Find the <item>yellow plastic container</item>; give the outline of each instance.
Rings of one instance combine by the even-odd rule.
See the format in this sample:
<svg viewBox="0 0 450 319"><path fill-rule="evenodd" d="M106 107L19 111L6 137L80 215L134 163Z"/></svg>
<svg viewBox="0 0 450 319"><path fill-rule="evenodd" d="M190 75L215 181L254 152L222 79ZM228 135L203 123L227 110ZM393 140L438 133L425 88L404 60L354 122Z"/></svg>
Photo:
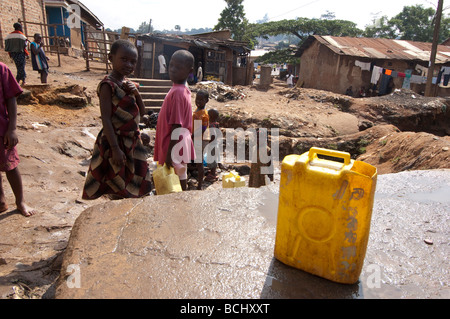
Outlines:
<svg viewBox="0 0 450 319"><path fill-rule="evenodd" d="M285 157L282 163L275 248L275 257L280 261L288 265L327 279L340 283L352 284L357 282L362 269L368 241L377 174L376 168L364 162L351 160L349 153L317 148L311 148L309 152L299 155L290 155ZM318 154L334 158L332 159L319 158ZM343 163L334 159L335 158L343 159Z"/></svg>
<svg viewBox="0 0 450 319"><path fill-rule="evenodd" d="M165 164L162 166L158 165L156 170L153 173L153 180L155 185L156 193L157 195L161 195L178 192L181 192L182 190L179 178L176 174L173 167L170 167L170 170Z"/></svg>
<svg viewBox="0 0 450 319"><path fill-rule="evenodd" d="M223 175L222 180L222 187L225 188L233 188L242 187L246 186L245 182L245 178L241 177L237 172L233 171L231 171L231 172L225 175Z"/></svg>

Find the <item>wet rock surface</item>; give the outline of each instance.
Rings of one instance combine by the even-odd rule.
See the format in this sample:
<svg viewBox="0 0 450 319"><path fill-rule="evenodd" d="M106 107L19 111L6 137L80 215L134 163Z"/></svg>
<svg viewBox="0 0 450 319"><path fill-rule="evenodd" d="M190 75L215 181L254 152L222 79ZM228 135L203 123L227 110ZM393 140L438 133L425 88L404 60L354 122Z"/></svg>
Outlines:
<svg viewBox="0 0 450 319"><path fill-rule="evenodd" d="M282 264L273 257L278 193L277 183L257 189L244 188L184 193L102 203L83 212L75 222L63 259L60 278L56 287L56 298L450 298L448 265L449 212L450 170L405 172L379 176L373 212L369 242L362 274L358 283L353 285L337 284ZM74 287L73 265L78 266L79 288Z"/></svg>

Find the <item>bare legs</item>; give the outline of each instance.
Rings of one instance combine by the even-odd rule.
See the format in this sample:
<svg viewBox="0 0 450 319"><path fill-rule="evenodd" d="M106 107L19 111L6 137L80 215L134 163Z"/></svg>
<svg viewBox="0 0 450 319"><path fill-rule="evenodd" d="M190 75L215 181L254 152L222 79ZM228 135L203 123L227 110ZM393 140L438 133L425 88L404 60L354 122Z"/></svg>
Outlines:
<svg viewBox="0 0 450 319"><path fill-rule="evenodd" d="M23 196L23 189L21 175L17 166L15 169L5 172L9 183L13 192L15 196L17 209L23 216L28 217L34 215L36 212L31 208L25 204ZM0 174L0 211L8 209L5 198Z"/></svg>

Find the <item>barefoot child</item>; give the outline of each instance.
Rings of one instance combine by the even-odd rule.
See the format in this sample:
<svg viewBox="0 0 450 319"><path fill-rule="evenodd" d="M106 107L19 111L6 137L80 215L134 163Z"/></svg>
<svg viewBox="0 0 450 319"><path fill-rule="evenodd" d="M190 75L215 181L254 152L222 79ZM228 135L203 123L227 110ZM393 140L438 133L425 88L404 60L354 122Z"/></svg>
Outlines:
<svg viewBox="0 0 450 319"><path fill-rule="evenodd" d="M30 43L31 53L31 57L33 70L37 71L40 75L41 81L43 84L47 83L48 71L49 68L48 63L49 58L45 54L44 49L43 51L41 40L42 42L42 36L37 32L34 36L34 42Z"/></svg>
<svg viewBox="0 0 450 319"><path fill-rule="evenodd" d="M112 72L101 81L97 90L99 96L101 115L103 127L97 136L90 165L83 190L82 199L95 199L103 195L111 195L116 198L140 197L148 194L152 190L151 179L146 158L146 151L141 140L139 128L140 116L144 115L145 109L142 99L135 85L125 77L133 72L137 62L137 49L132 43L126 40L118 40L113 43L108 57L112 65Z"/></svg>
<svg viewBox="0 0 450 319"><path fill-rule="evenodd" d="M195 101L197 108L193 114L193 123L194 133L193 135L194 141L197 134L199 134L198 138L202 140L201 150L196 150L196 158L199 157L203 159L203 156L205 147L209 142L209 138L208 134L204 134L209 126L209 117L208 113L206 109L206 105L209 100L209 93L205 90L201 90L197 92ZM198 184L197 189L201 190L203 185L204 171L203 160L195 165L198 171ZM198 129L195 121L198 121L199 126ZM199 129L201 124L201 130Z"/></svg>
<svg viewBox="0 0 450 319"><path fill-rule="evenodd" d="M16 132L17 106L16 101L16 97L20 95L23 91L7 66L0 62L0 76L1 80L0 91L0 171L4 171L9 182L12 190L15 196L17 209L23 216L28 217L35 214L34 210L26 205L23 198L23 191L21 175L18 169L19 159L16 147L18 140ZM0 174L0 213L8 209L2 185L2 179Z"/></svg>
<svg viewBox="0 0 450 319"><path fill-rule="evenodd" d="M192 116L191 93L186 84L189 74L193 71L194 61L193 55L188 50L178 50L173 55L169 64L169 76L173 83L172 87L165 98L158 117L155 140L154 159L161 165L165 164L169 167L174 167L175 173L179 176L181 185L183 190L187 190L187 165L191 160L195 158L193 143L191 138L193 121ZM172 138L172 133L177 136Z"/></svg>

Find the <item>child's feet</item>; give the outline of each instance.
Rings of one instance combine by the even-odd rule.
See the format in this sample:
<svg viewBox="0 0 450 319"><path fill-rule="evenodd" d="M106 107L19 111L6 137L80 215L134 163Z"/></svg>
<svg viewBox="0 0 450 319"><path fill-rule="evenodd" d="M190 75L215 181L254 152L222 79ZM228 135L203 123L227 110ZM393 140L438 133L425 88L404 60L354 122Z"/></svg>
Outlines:
<svg viewBox="0 0 450 319"><path fill-rule="evenodd" d="M214 182L218 180L218 177L211 174L209 174L205 177L205 181L210 182Z"/></svg>
<svg viewBox="0 0 450 319"><path fill-rule="evenodd" d="M0 213L4 212L4 211L8 210L8 205L5 203L0 203Z"/></svg>
<svg viewBox="0 0 450 319"><path fill-rule="evenodd" d="M35 214L36 212L35 210L24 203L17 205L17 209L23 216L28 217L29 217Z"/></svg>

